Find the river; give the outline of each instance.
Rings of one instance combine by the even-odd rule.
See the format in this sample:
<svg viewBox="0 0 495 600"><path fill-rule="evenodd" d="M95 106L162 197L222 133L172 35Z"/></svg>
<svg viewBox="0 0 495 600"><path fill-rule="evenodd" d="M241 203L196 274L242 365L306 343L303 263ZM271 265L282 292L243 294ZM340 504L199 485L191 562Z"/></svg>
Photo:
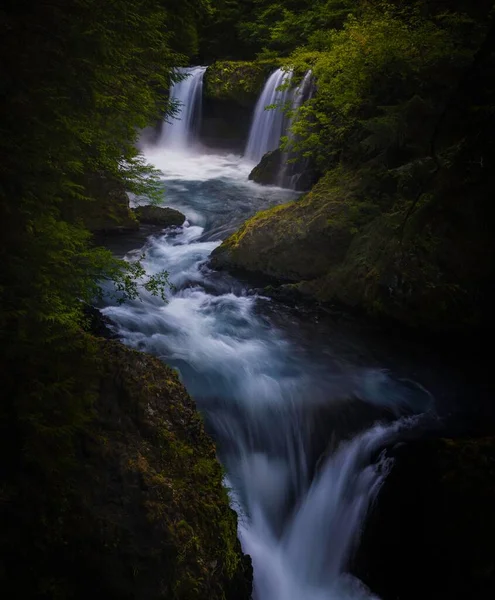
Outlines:
<svg viewBox="0 0 495 600"><path fill-rule="evenodd" d="M404 431L417 427L417 415L435 411L435 397L413 377L415 368L403 365L395 356L389 360L368 340L360 338L359 330L330 319L322 322L315 316L296 312L256 293L246 284L225 273L212 272L207 263L211 251L246 218L263 208L298 198L294 191L265 187L246 181L252 164L237 156L188 151L180 152L160 147L145 149L148 160L162 170L167 206L181 210L187 217L185 227L151 234L142 246L127 254L129 259L144 253L143 263L149 273L168 270L173 287L169 290L167 303L144 292L139 300L119 305L110 303L103 312L111 318L121 339L130 346L155 354L177 370L204 416L226 470L225 481L239 515L239 533L244 549L253 558L255 600L342 600L374 597L347 573L348 561L359 535L366 512L391 464L379 454L386 445L400 438Z"/></svg>

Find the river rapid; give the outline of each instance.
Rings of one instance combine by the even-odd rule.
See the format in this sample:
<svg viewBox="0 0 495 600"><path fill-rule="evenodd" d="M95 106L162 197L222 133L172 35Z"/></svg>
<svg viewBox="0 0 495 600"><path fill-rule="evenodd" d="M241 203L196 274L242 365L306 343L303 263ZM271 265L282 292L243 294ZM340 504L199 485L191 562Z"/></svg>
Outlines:
<svg viewBox="0 0 495 600"><path fill-rule="evenodd" d="M417 427L421 416L435 412L435 397L415 376L417 368L388 356L371 340L361 338L358 330L331 319L321 321L315 316L279 305L228 274L213 271L207 266L210 253L249 216L264 208L298 198L295 192L273 187L262 187L247 181L252 164L235 155L218 155L199 150L178 151L157 146L145 149L147 160L161 170L167 205L182 211L188 219L183 227L154 233L126 255L129 261L144 254L143 264L150 275L167 269L172 286L168 291L168 303L143 291L140 299L120 305L109 299L104 312L114 322L117 333L125 344L154 354L176 369L204 416L207 427L217 442L219 457L225 467L232 503L239 515L239 534L245 552L251 555L254 568L254 599L259 600L338 600L372 598L372 594L347 572L350 557L358 541L364 518L391 464L382 456L382 449Z"/></svg>

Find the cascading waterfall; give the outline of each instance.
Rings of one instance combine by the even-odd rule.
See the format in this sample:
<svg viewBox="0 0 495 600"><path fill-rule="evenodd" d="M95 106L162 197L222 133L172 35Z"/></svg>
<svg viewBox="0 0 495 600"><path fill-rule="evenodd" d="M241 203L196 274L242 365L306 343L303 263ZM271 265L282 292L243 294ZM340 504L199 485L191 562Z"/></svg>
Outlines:
<svg viewBox="0 0 495 600"><path fill-rule="evenodd" d="M289 88L278 90L279 87L290 82L294 72L278 69L269 77L257 102L245 152L245 159L258 163L266 152L274 150L279 147L280 139L284 132L284 126L287 120L283 111L280 107L286 104L291 94ZM266 106L277 105L278 108L266 110Z"/></svg>
<svg viewBox="0 0 495 600"><path fill-rule="evenodd" d="M390 459L383 458L373 465L373 456L389 444L399 439L402 430L415 426L415 419L401 419L390 425L377 425L342 444L326 461L314 479L300 495L295 507L279 532L274 526L274 516L286 513L284 490L288 490L287 473L281 460L269 460L261 454L245 453L243 478L250 482L252 493L240 504L246 507L248 516L240 525L240 535L245 551L251 555L255 572L254 600L371 600L375 597L358 580L347 573L348 562L359 540L359 535L370 504L374 501L391 465ZM259 488L265 493L260 495Z"/></svg>
<svg viewBox="0 0 495 600"><path fill-rule="evenodd" d="M304 102L311 98L313 91L313 79L312 72L310 69L305 75L301 82L294 91L292 99L290 120L287 127L287 131L289 146L289 152L283 153L282 162L277 182L279 186L291 189L295 189L299 173L294 172L295 169L294 164L289 162L292 159L297 159L290 150L290 145L296 141L291 129L294 123L297 118L299 110ZM299 164L297 170L300 172L304 170L305 164Z"/></svg>
<svg viewBox="0 0 495 600"><path fill-rule="evenodd" d="M414 417L399 417L431 410L433 398L421 385L379 367L363 364L363 348L340 340L336 322L319 341L322 326L284 313L282 306L274 313L274 304L249 292L242 284L224 273L212 272L205 264L212 250L244 220L257 211L295 198L294 192L277 188L254 188L246 180L250 165L238 157L193 154L187 157L170 149L167 156L157 147L146 157L162 170L168 204L186 213L188 226L151 235L146 244L142 264L150 275L167 269L171 285L167 303L143 290L140 300L120 305L111 300L104 311L113 321L122 340L130 346L153 353L180 371L181 377L204 416L207 427L216 441L219 457L225 466L232 502L239 515L239 533L245 552L251 555L254 568L254 600L372 600L372 594L347 572L349 559L356 544L367 511L387 473L387 462L377 459L383 447L401 438L401 431L414 425ZM183 97L196 97L190 89ZM271 83L271 94L280 80ZM275 119L273 111L267 112L271 120Z"/></svg>
<svg viewBox="0 0 495 600"><path fill-rule="evenodd" d="M180 68L176 71L187 76L181 81L174 84L171 90L171 99L179 102L179 114L163 123L162 131L159 143L160 146L176 150L185 150L195 141L196 131L200 123L201 117L203 77L207 67L198 66L189 68Z"/></svg>

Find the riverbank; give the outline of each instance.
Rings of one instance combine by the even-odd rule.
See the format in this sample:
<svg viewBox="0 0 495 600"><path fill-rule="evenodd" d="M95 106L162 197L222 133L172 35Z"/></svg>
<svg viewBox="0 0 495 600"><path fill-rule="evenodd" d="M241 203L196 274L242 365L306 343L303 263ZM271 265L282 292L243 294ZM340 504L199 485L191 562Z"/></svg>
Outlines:
<svg viewBox="0 0 495 600"><path fill-rule="evenodd" d="M2 489L2 565L4 589L19 597L54 597L84 598L96 592L108 598L184 598L249 599L251 594L250 560L242 554L237 537L236 515L230 508L213 442L205 432L195 405L172 370L154 358L126 348L117 341L92 338L89 342L93 348L92 369L85 374L84 388L93 398L71 439L62 456L58 456L56 439L49 444L45 433L36 460L25 458L24 469ZM25 441L30 445L34 444L33 435Z"/></svg>

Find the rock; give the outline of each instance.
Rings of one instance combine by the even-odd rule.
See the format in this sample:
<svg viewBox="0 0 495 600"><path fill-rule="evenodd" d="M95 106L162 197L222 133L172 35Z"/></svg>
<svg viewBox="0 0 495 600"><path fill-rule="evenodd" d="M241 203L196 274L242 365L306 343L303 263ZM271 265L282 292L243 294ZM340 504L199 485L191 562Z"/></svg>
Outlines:
<svg viewBox="0 0 495 600"><path fill-rule="evenodd" d="M253 111L259 95L270 72L276 68L274 62L268 61L217 61L207 68L204 77L202 116L199 138L204 145L215 148L220 148L242 154L248 136Z"/></svg>
<svg viewBox="0 0 495 600"><path fill-rule="evenodd" d="M296 153L289 154L283 153L279 148L265 154L258 165L250 172L249 179L263 185L275 185L298 191L307 191L318 181L319 177L317 171L308 159L298 157Z"/></svg>
<svg viewBox="0 0 495 600"><path fill-rule="evenodd" d="M455 598L493 598L495 594L495 554L493 550L495 535L495 438L450 440L446 439L417 441L394 450L395 464L380 493L366 524L361 544L354 561L353 572L384 600L418 600L451 600Z"/></svg>
<svg viewBox="0 0 495 600"><path fill-rule="evenodd" d="M75 432L73 448L55 453L56 461L41 479L28 469L19 472L15 486L2 487L1 507L0 578L3 590L14 590L16 598L70 598L82 600L93 594L110 599L146 600L164 598L183 600L248 600L251 596L251 560L242 554L237 535L237 520L222 482L222 470L216 458L215 448L192 401L175 372L153 357L127 348L115 341L93 340L96 351L94 367L86 376L85 389L94 393L94 400ZM76 403L72 411L81 410ZM45 443L44 452L50 456Z"/></svg>
<svg viewBox="0 0 495 600"><path fill-rule="evenodd" d="M185 222L186 218L182 213L174 209L149 205L145 205L132 209L139 222L146 224L156 225L164 228L169 227L179 227Z"/></svg>
<svg viewBox="0 0 495 600"><path fill-rule="evenodd" d="M276 150L266 153L262 158L259 164L253 169L249 175L249 180L255 181L256 183L264 185L279 185L279 178L282 165L283 156L280 149L276 149Z"/></svg>
<svg viewBox="0 0 495 600"><path fill-rule="evenodd" d="M452 172L436 183L437 187L424 200L414 217L407 220L408 204L401 204L397 197L396 184L387 172L348 171L339 168L326 173L311 190L297 201L258 213L212 253L212 267L266 275L295 285L301 293L322 304L339 304L385 320L398 322L412 329L451 335L486 331L495 326L493 309L495 245L489 224L493 221L493 206L489 203L492 172L486 174L488 181L469 192L466 183ZM470 193L470 203L464 201ZM432 185L429 179L424 185Z"/></svg>
<svg viewBox="0 0 495 600"><path fill-rule="evenodd" d="M86 321L84 324L86 330L96 337L100 337L106 339L116 339L117 336L112 329L112 321L106 316L96 307L88 304L84 304L83 312Z"/></svg>
<svg viewBox="0 0 495 600"><path fill-rule="evenodd" d="M212 253L212 267L238 269L268 275L284 281L297 282L321 277L343 261L353 238L361 224L371 218L378 211L368 203L357 201L352 192L354 183L339 176L327 175L309 193L297 200L259 213L245 223L240 230L230 237Z"/></svg>

